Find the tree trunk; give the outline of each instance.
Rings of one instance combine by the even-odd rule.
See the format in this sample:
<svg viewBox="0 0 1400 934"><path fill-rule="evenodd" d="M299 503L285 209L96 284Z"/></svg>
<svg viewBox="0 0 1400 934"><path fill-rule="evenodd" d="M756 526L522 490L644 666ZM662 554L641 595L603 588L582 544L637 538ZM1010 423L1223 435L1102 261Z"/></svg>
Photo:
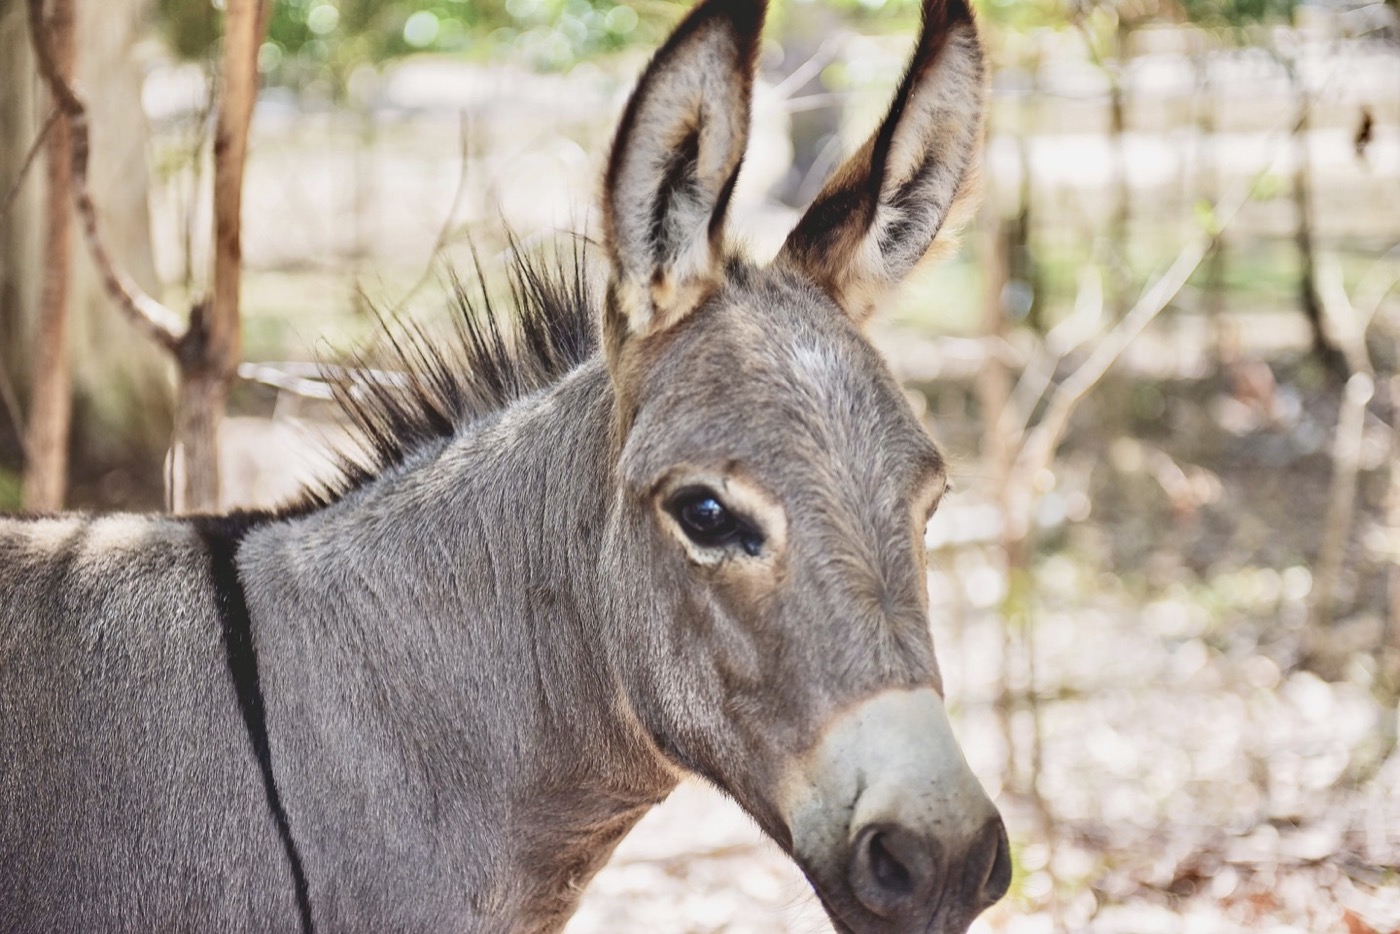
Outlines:
<svg viewBox="0 0 1400 934"><path fill-rule="evenodd" d="M74 398L69 502L109 508L151 508L161 504L160 463L169 445L172 401L169 359L115 314L81 235L75 233L68 286L68 342ZM141 107L142 70L134 55L150 0L107 0L102 4L76 4L77 79L87 92L93 150L88 185L99 208L115 260L146 290L158 294L149 230L145 119ZM41 371L34 356L43 272L42 162L31 170L0 227L0 471L20 463L19 405L32 396L32 376ZM47 116L28 32L28 17L23 0L0 0L0 124L6 131L0 141L0 198L11 190L26 150ZM0 508L18 506L17 500L0 500Z"/></svg>
<svg viewBox="0 0 1400 934"><path fill-rule="evenodd" d="M75 401L72 453L74 466L91 465L87 471L75 472L72 499L108 508L154 508L162 504L162 464L170 443L174 412L174 374L170 358L117 313L85 241L75 240L70 305L72 324L70 337ZM152 295L162 294L152 248L148 156L149 129L141 102L144 73L138 54L152 4L149 0L106 0L99 4L78 2L78 81L86 96L92 151L86 180L103 225L109 251L128 276Z"/></svg>
<svg viewBox="0 0 1400 934"><path fill-rule="evenodd" d="M73 218L69 123L61 116L48 134L46 146L45 236L43 270L43 285L37 334L34 342L31 399L25 434L26 463L22 491L22 506L30 512L52 512L62 509L67 488L68 442L72 409L72 392L68 343L68 307ZM73 0L51 0L43 29L48 35L57 67L66 80L72 81L76 49Z"/></svg>
<svg viewBox="0 0 1400 934"><path fill-rule="evenodd" d="M239 324L241 257L241 191L251 117L257 91L257 56L265 25L266 4L257 0L227 0L220 78L221 92L214 144L214 265L211 300L194 310L180 353L181 381L174 447L178 472L172 490L176 511L216 511L219 507L218 432L229 389L236 372L241 346Z"/></svg>
<svg viewBox="0 0 1400 934"><path fill-rule="evenodd" d="M42 187L31 168L27 181L16 189L30 147L41 127L34 64L29 45L27 14L23 0L0 0L0 126L6 129L0 136L0 199L15 191L0 228L0 471L20 469L24 418L21 400L25 393L32 333L41 285L37 270L42 269ZM0 503L0 509L17 507L19 503L7 495Z"/></svg>
<svg viewBox="0 0 1400 934"><path fill-rule="evenodd" d="M191 359L190 366L181 368L171 480L172 506L176 512L214 512L220 508L220 487L218 433L227 400L230 380L225 374L203 368L204 361ZM199 333L193 328L205 326L201 320L206 315L202 307L197 307L192 318L192 334Z"/></svg>

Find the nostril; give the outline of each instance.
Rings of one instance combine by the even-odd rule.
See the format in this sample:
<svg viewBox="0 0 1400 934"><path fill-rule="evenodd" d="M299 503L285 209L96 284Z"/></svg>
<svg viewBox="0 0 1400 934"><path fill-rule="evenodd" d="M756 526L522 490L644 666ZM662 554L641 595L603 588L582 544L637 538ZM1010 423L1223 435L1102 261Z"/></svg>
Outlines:
<svg viewBox="0 0 1400 934"><path fill-rule="evenodd" d="M933 875L938 845L922 838L895 824L877 823L864 827L857 833L851 854L850 877L853 892L862 905L872 912L883 917L894 917L904 914L918 906Z"/></svg>
<svg viewBox="0 0 1400 934"><path fill-rule="evenodd" d="M986 907L1000 900L1007 892L1011 884L1013 870L1009 843L1003 822L999 817L994 817L982 834L984 838L990 836L995 840L993 855L981 887L982 902Z"/></svg>
<svg viewBox="0 0 1400 934"><path fill-rule="evenodd" d="M908 870L889 850L886 845L886 834L876 831L868 837L868 856L871 872L876 882L884 888L897 893L908 893L912 888L912 880Z"/></svg>

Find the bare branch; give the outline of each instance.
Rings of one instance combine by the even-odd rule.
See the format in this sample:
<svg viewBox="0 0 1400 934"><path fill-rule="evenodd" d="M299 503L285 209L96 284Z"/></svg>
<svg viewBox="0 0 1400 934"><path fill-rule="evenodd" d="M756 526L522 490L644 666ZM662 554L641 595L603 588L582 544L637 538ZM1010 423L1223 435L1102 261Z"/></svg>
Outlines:
<svg viewBox="0 0 1400 934"><path fill-rule="evenodd" d="M1102 274L1098 267L1090 265L1081 270L1074 308L1069 316L1049 331L1044 340L1044 349L1029 360L1014 388L1008 405L1003 408L1000 429L1007 437L1020 438L1025 436L1036 407L1050 386L1059 363L1099 332L1104 313L1104 295Z"/></svg>
<svg viewBox="0 0 1400 934"><path fill-rule="evenodd" d="M466 192L469 180L470 138L470 125L467 113L463 111L459 116L460 158L460 168L456 188L438 235L430 252L429 259L421 275L390 310L390 315L398 314L415 294L430 280L438 259L446 247L451 237L454 221Z"/></svg>
<svg viewBox="0 0 1400 934"><path fill-rule="evenodd" d="M1374 262L1363 275L1355 291L1356 298L1353 304L1357 314L1363 337L1373 322L1386 296L1400 284L1400 267L1386 269L1387 264L1400 258L1400 244L1396 244Z"/></svg>
<svg viewBox="0 0 1400 934"><path fill-rule="evenodd" d="M1375 376L1366 345L1365 335L1379 301L1370 309L1369 315L1359 312L1346 292L1341 266L1335 255L1323 254L1317 258L1316 289L1322 308L1322 314L1334 339L1338 344L1348 368L1353 373L1364 373Z"/></svg>
<svg viewBox="0 0 1400 934"><path fill-rule="evenodd" d="M99 228L97 214L87 183L90 141L86 106L75 90L62 76L43 28L44 0L27 0L31 40L40 74L54 99L56 107L68 121L71 138L72 183L74 201L92 255L107 293L135 325L171 353L178 353L185 328L179 316L148 294L113 261Z"/></svg>
<svg viewBox="0 0 1400 934"><path fill-rule="evenodd" d="M1037 476L1050 465L1072 415L1080 402L1097 384L1126 349L1175 297L1209 253L1213 245L1247 202L1259 180L1268 170L1267 166L1250 179L1217 215L1212 230L1203 232L1184 247L1167 271L1151 285L1111 331L1097 344L1083 363L1057 387L1050 397L1045 414L1030 432L1017 455L1009 476L1009 486L1022 501L1030 496ZM1008 515L1007 522L1029 522L1029 503Z"/></svg>
<svg viewBox="0 0 1400 934"><path fill-rule="evenodd" d="M28 172L52 129L57 122L61 112L56 106L45 120L24 159L0 209L0 228L5 225L9 212L18 196Z"/></svg>
<svg viewBox="0 0 1400 934"><path fill-rule="evenodd" d="M824 92L783 99L781 106L782 111L791 114L840 106L850 95L840 92Z"/></svg>
<svg viewBox="0 0 1400 934"><path fill-rule="evenodd" d="M1130 344L1182 289L1219 238L1249 200L1261 179L1270 171L1275 160L1271 159L1229 198L1219 201L1210 228L1186 245L1171 266L1142 296L1095 348L1081 366L1052 392L1045 415L1027 436L1008 475L1009 499L1021 499L1021 507L1008 516L1007 522L1029 523L1029 499L1036 477L1049 466L1076 407ZM1368 274L1367 295L1377 308L1395 282L1387 283L1378 266ZM1280 144L1298 133L1306 124L1306 110L1275 129L1274 134ZM1334 68L1318 97L1335 81L1340 70Z"/></svg>
<svg viewBox="0 0 1400 934"><path fill-rule="evenodd" d="M1124 317L1095 347L1083 364L1055 389L1043 418L1031 431L1016 460L1012 476L1029 479L1047 467L1075 409L1085 396L1099 381L1127 347L1172 300L1208 253L1211 237L1202 236L1183 249L1167 272L1154 283Z"/></svg>
<svg viewBox="0 0 1400 934"><path fill-rule="evenodd" d="M826 39L810 57L798 66L786 77L773 88L772 93L778 100L790 100L796 92L814 78L837 57L841 49L841 43L833 39Z"/></svg>

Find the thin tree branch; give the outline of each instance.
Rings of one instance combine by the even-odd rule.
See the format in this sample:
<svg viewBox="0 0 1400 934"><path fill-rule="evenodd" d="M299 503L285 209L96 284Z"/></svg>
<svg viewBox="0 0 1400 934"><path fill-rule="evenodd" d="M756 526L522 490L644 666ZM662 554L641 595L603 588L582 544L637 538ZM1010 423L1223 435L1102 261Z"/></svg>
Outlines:
<svg viewBox="0 0 1400 934"><path fill-rule="evenodd" d="M1021 498L1030 497L1036 477L1049 466L1075 409L1129 346L1182 289L1221 235L1249 200L1257 183L1268 170L1267 166L1249 180L1217 216L1211 230L1202 233L1184 247L1167 271L1150 286L1127 313L1096 345L1084 362L1056 388L1049 398L1045 414L1030 432L1017 455L1009 475L1009 484ZM1007 517L1008 522L1028 522L1029 503L1022 503L1023 507Z"/></svg>
<svg viewBox="0 0 1400 934"><path fill-rule="evenodd" d="M422 274L394 305L388 314L393 315L400 313L414 295L431 279L438 260L451 238L454 222L468 187L470 160L470 125L467 113L463 111L459 116L460 158L460 169L454 194Z"/></svg>
<svg viewBox="0 0 1400 934"><path fill-rule="evenodd" d="M1154 283L1096 346L1081 366L1054 390L1044 416L1028 434L1008 475L1012 498L1020 498L1023 506L1007 517L1008 522L1029 523L1029 501L1036 476L1050 465L1073 411L1128 346L1177 295L1251 197L1256 186L1271 169L1273 158L1240 187L1232 198L1218 202L1211 227L1186 246L1165 274ZM1284 123L1279 134L1281 144L1298 133L1306 123L1306 112ZM1377 308L1389 288L1378 272L1367 290ZM1334 70L1316 96L1319 100L1336 78L1339 71Z"/></svg>
<svg viewBox="0 0 1400 934"><path fill-rule="evenodd" d="M1317 258L1316 288L1324 317L1351 373L1364 373L1374 378L1374 371L1366 344L1366 333L1380 302L1376 301L1367 314L1360 311L1347 293L1340 263L1335 255L1324 253Z"/></svg>
<svg viewBox="0 0 1400 934"><path fill-rule="evenodd" d="M1396 244L1374 262L1363 275L1356 288L1353 305L1356 311L1363 338L1374 321L1381 306L1387 295L1400 284L1400 268L1392 269L1385 268L1388 261L1400 259L1400 244Z"/></svg>
<svg viewBox="0 0 1400 934"><path fill-rule="evenodd" d="M4 226L14 202L17 198L27 174L46 140L49 133L57 122L61 112L56 106L49 113L26 155L0 209L0 227Z"/></svg>
<svg viewBox="0 0 1400 934"><path fill-rule="evenodd" d="M772 93L777 99L784 100L789 99L806 83L820 74L823 69L834 60L841 50L841 43L833 39L824 40L811 56L798 66L787 76L773 88Z"/></svg>
<svg viewBox="0 0 1400 934"><path fill-rule="evenodd" d="M136 326L172 354L178 353L185 330L184 324L178 315L149 295L114 262L99 228L96 208L87 185L90 141L86 106L76 91L62 76L43 28L44 0L27 0L31 39L39 72L54 99L56 108L68 119L71 138L72 186L75 204L90 250L106 291L122 311Z"/></svg>
<svg viewBox="0 0 1400 934"><path fill-rule="evenodd" d="M1015 474L1033 474L1047 466L1075 408L1106 373L1127 347L1172 300L1208 253L1210 237L1199 237L1183 249L1167 272L1150 287L1128 313L1095 347L1083 364L1058 386L1051 397L1044 417L1031 431L1016 461Z"/></svg>
<svg viewBox="0 0 1400 934"><path fill-rule="evenodd" d="M1049 389L1059 363L1094 335L1104 314L1104 294L1101 270L1091 264L1081 271L1074 308L1069 316L1050 330L1045 339L1043 352L1033 355L1027 363L1011 394L1010 404L1004 407L1000 421L1005 437L1018 438L1025 437L1036 407Z"/></svg>

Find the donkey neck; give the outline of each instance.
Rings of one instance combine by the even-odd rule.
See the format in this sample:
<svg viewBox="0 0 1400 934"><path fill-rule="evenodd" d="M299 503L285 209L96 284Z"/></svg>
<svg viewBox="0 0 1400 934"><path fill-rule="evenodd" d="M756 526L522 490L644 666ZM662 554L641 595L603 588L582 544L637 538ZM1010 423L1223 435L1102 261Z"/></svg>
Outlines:
<svg viewBox="0 0 1400 934"><path fill-rule="evenodd" d="M604 647L616 634L600 597L600 557L614 470L611 387L597 360L577 369L551 390L524 400L325 510L250 533L239 554L261 665L273 759L294 833L316 851L307 857L313 910L333 912L337 898L363 911L363 887L385 888L385 898L412 898L415 911L523 930L557 928L572 909L579 890L633 823L677 781L637 721Z"/></svg>

